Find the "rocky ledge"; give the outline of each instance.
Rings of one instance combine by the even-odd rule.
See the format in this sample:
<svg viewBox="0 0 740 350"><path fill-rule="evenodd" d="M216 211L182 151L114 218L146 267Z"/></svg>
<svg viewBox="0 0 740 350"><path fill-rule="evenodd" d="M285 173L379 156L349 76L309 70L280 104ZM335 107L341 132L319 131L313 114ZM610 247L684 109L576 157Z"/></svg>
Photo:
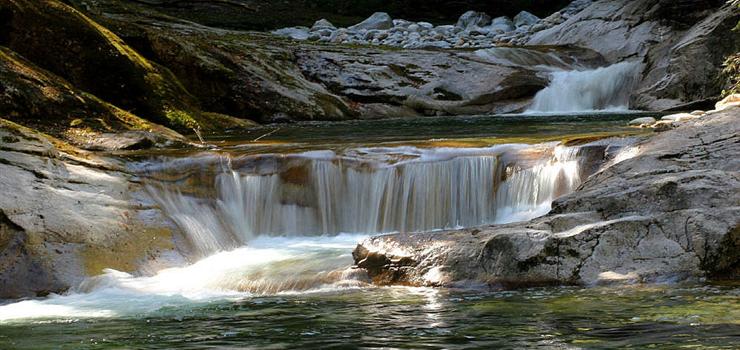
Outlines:
<svg viewBox="0 0 740 350"><path fill-rule="evenodd" d="M740 107L733 106L695 119L686 120L678 127L650 138L624 151L597 173L588 178L578 190L555 201L549 215L527 222L442 232L386 235L371 238L360 244L353 253L357 266L366 270L376 284L443 285L486 285L510 287L549 284L594 284L620 282L649 282L709 278L738 278L740 274L740 158Z"/></svg>

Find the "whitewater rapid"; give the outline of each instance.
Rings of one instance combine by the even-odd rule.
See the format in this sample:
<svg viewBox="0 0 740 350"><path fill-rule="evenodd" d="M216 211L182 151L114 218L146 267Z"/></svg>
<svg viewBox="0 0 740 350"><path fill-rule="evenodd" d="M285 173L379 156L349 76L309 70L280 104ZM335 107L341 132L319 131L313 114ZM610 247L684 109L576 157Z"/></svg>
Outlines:
<svg viewBox="0 0 740 350"><path fill-rule="evenodd" d="M630 107L630 96L641 68L641 64L634 62L622 62L610 66L587 70L560 70L552 73L552 79L549 86L537 93L532 104L526 113L561 113L607 111L627 111Z"/></svg>
<svg viewBox="0 0 740 350"><path fill-rule="evenodd" d="M581 182L580 148L558 146L554 143L535 146L509 145L480 148L446 148L424 149L409 147L352 149L339 154L329 151L284 155L264 155L245 157L213 155L157 163L141 171L148 176L152 196L183 233L195 255L203 258L189 266L164 269L151 276L140 276L108 269L101 275L87 279L68 293L37 300L28 300L0 306L0 322L35 319L69 320L92 317L137 317L154 314L163 309L197 307L211 302L290 293L310 293L360 288L368 285L367 275L361 270L353 269L352 249L367 236L380 233L427 231L526 220L547 213L554 199L575 189Z"/></svg>
<svg viewBox="0 0 740 350"><path fill-rule="evenodd" d="M338 235L334 236L290 237L258 237L245 246L233 250L216 253L189 266L165 269L152 276L137 276L127 273L109 269L99 276L90 278L73 290L63 295L52 295L44 299L22 301L0 306L0 323L30 319L50 319L56 321L71 321L80 318L135 317L155 315L163 308L190 308L201 307L215 301L233 301L260 295L314 293L352 289L367 285L366 277L349 268L353 262L351 253L354 248L366 236L360 235Z"/></svg>

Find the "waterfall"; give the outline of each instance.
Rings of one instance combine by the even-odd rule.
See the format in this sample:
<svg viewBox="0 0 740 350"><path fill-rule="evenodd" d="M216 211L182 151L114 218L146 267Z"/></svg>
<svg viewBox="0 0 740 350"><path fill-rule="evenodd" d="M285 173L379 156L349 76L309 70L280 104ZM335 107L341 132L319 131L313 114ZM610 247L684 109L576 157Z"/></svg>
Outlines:
<svg viewBox="0 0 740 350"><path fill-rule="evenodd" d="M629 62L622 62L611 66L588 70L559 71L552 73L552 80L549 86L536 94L532 105L527 112L572 112L610 110L628 110L630 95L640 67L639 63Z"/></svg>
<svg viewBox="0 0 740 350"><path fill-rule="evenodd" d="M212 188L204 193L184 193L178 184L150 186L150 192L163 209L186 234L194 247L202 255L239 246L259 236L288 236L333 235L341 233L370 234L394 232L414 232L475 226L524 220L546 213L552 200L575 189L581 181L577 155L578 149L549 145L545 147L501 146L479 149L367 149L344 155L326 154L306 154L219 159L220 167L204 167L212 176L198 174Z"/></svg>

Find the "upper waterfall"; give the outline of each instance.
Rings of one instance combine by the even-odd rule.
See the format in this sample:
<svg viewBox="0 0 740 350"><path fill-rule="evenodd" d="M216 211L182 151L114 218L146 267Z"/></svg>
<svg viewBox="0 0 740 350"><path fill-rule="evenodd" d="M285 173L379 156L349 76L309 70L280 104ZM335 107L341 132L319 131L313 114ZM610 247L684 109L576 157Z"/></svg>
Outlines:
<svg viewBox="0 0 740 350"><path fill-rule="evenodd" d="M641 65L634 62L622 62L610 66L589 70L559 71L552 73L552 80L549 86L536 94L532 105L527 112L573 112L611 110L628 110L631 92Z"/></svg>

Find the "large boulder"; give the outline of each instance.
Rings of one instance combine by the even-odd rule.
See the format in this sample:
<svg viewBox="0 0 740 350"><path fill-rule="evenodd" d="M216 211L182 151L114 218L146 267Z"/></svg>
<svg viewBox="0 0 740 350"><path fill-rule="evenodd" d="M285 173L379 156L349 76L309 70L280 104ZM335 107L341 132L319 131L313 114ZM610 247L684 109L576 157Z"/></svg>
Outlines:
<svg viewBox="0 0 740 350"><path fill-rule="evenodd" d="M531 26L539 22L540 18L526 11L522 11L514 17L513 21L515 26L518 27L527 26Z"/></svg>
<svg viewBox="0 0 740 350"><path fill-rule="evenodd" d="M358 30L369 30L376 29L378 30L389 29L393 27L393 19L387 13L383 12L376 12L365 20L359 23L348 28L348 29L357 31Z"/></svg>
<svg viewBox="0 0 740 350"><path fill-rule="evenodd" d="M740 107L732 107L723 111L681 123L679 127L622 150L605 168L588 178L578 190L555 201L551 212L543 217L526 222L444 232L387 235L371 238L359 245L354 254L357 263L372 254L374 261L386 260L391 263L367 271L377 284L450 285L485 285L515 287L548 284L582 284L656 282L690 280L697 281L703 278L736 279L740 277L740 161L736 156L740 150Z"/></svg>
<svg viewBox="0 0 740 350"><path fill-rule="evenodd" d="M459 18L455 26L464 30L471 29L479 27L485 27L491 24L491 17L487 14L482 12L472 11L467 11Z"/></svg>

